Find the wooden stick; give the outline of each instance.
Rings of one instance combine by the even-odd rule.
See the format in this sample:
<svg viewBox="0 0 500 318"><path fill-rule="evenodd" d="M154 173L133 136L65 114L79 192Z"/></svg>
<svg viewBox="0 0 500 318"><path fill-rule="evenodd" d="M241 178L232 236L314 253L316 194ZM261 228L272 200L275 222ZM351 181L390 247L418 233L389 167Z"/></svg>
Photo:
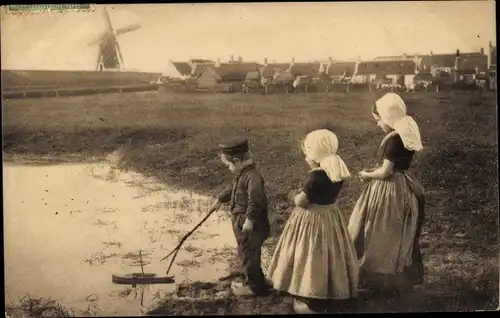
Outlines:
<svg viewBox="0 0 500 318"><path fill-rule="evenodd" d="M168 275L170 270L173 264L180 249L180 247L176 249L175 252L172 257L166 272L167 277Z"/></svg>
<svg viewBox="0 0 500 318"><path fill-rule="evenodd" d="M140 263L141 267L142 276L144 276L143 262L142 257L142 250L139 250Z"/></svg>
<svg viewBox="0 0 500 318"><path fill-rule="evenodd" d="M173 256L170 262L169 266L167 270L167 276L168 274L170 269L176 257L176 256L185 240L209 218L213 213L217 211L217 209L208 213L192 230L185 235L183 237L179 242L177 246L168 254L159 261L162 261L166 259L171 255L173 254Z"/></svg>

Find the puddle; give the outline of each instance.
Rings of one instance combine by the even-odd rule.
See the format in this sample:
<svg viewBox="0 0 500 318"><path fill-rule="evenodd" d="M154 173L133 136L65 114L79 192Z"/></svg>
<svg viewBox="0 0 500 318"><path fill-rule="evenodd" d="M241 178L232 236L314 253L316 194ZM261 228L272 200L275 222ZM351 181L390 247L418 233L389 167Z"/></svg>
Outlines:
<svg viewBox="0 0 500 318"><path fill-rule="evenodd" d="M138 315L145 312L161 296L175 291L175 284L138 286L112 284L112 274L122 275L141 272L139 254L141 250L144 272L164 276L169 262L159 260L175 247L179 239L204 217L212 198L204 197L181 191L174 192L152 179L146 179L142 174L117 172L107 164L94 164L43 166L28 166L4 165L4 227L6 303L14 302L28 293L33 297L49 297L74 310L77 316L92 314L101 316L112 315ZM224 211L219 211L204 223L184 244L169 274L174 275L177 283L192 281L214 281L227 274L227 260L234 255L236 245L230 222Z"/></svg>

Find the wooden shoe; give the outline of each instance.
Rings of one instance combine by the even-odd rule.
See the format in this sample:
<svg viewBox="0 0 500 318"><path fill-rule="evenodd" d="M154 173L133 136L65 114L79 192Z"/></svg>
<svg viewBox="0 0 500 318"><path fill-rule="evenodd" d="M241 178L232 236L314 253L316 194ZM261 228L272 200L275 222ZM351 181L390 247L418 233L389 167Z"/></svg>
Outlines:
<svg viewBox="0 0 500 318"><path fill-rule="evenodd" d="M231 284L231 289L234 295L242 297L255 296L256 296L254 292L251 290L249 286L242 283L233 281Z"/></svg>
<svg viewBox="0 0 500 318"><path fill-rule="evenodd" d="M296 299L294 299L293 304L293 308L296 314L315 314L316 312L311 309L308 305L308 304L300 300Z"/></svg>

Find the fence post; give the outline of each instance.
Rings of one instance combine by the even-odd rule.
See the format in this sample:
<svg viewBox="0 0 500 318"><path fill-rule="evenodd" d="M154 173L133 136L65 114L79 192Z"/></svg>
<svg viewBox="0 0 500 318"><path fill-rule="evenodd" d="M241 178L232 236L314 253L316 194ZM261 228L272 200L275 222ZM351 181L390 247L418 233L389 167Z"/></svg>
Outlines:
<svg viewBox="0 0 500 318"><path fill-rule="evenodd" d="M308 94L308 85L305 85L305 94Z"/></svg>

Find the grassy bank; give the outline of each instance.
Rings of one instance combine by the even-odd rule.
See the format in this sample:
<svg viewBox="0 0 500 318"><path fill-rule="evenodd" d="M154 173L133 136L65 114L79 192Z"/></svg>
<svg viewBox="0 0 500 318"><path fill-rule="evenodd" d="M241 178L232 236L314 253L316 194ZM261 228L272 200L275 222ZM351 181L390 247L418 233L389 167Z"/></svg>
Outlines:
<svg viewBox="0 0 500 318"><path fill-rule="evenodd" d="M44 298L33 298L29 295L25 295L24 297L20 298L18 302L14 304L8 304L5 309L6 318L18 318L31 317L35 318L44 317L75 317L75 313L70 309L64 307L57 302L53 300Z"/></svg>
<svg viewBox="0 0 500 318"><path fill-rule="evenodd" d="M266 180L275 234L278 235L290 211L285 199L289 191L299 184L308 169L299 150L299 142L309 130L327 125L335 130L339 138L341 155L353 174L374 164L374 155L383 136L371 117L370 109L377 95L367 93L318 95L255 95L189 94L165 95L154 93L136 93L37 100L13 100L4 102L4 155L7 160L47 163L53 162L93 160L102 157L130 141L130 145L124 147L126 165L130 168L158 178L168 184L192 189L203 194L215 195L232 177L219 161L216 146L219 141L235 134L244 134L249 138L254 155ZM354 311L395 310L462 310L498 307L498 209L496 101L494 94L448 92L442 93L403 94L409 110L419 124L425 149L415 160L412 172L427 188L427 219L421 243L425 254L426 284L423 290L399 300L369 300L356 305ZM214 301L212 305L172 306L168 299L166 305L175 314L195 312L217 308L227 313L264 313L283 300L276 298L261 301L229 299L224 304ZM345 214L349 215L361 190L361 182L355 181L341 193L340 205Z"/></svg>

